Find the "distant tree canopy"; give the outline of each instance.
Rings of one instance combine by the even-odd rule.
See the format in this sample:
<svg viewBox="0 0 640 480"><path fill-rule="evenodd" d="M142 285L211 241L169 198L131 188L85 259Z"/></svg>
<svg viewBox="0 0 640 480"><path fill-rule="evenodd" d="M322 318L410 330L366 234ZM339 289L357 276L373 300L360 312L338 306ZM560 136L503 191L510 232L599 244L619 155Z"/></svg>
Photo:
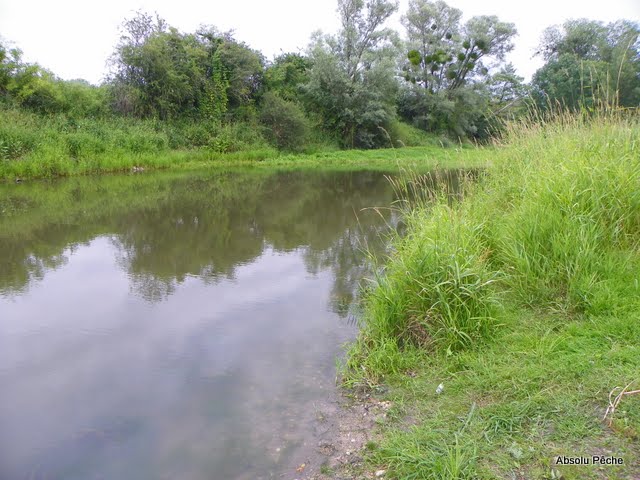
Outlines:
<svg viewBox="0 0 640 480"><path fill-rule="evenodd" d="M408 11L402 20L407 36L405 55L402 65L402 76L405 82L399 99L399 112L402 117L423 129L434 131L448 131L459 137L472 136L482 137L488 133L486 117L490 109L492 91L488 88L492 80L490 69L498 67L504 60L506 54L514 48L512 40L516 33L515 25L502 22L495 16L474 17L461 25L462 11L447 5L444 1L410 0ZM512 94L521 91L520 85L512 86ZM511 81L518 83L518 77L511 75Z"/></svg>
<svg viewBox="0 0 640 480"><path fill-rule="evenodd" d="M183 34L161 19L139 11L135 18L125 21L122 36L112 59L114 73L111 79L114 95L114 107L118 112L140 116L154 116L164 120L181 116L202 117L220 120L229 112L239 115L253 105L262 86L264 63L262 55L234 39L230 33L220 33L213 27L203 27L194 34Z"/></svg>
<svg viewBox="0 0 640 480"><path fill-rule="evenodd" d="M584 107L592 107L600 103L613 104L625 107L640 107L640 24L628 21L622 21L606 24L596 21L581 19L568 21L563 26L553 26L546 29L537 53L544 58L546 64L534 74L532 85L535 98L539 105L544 106L557 103L572 109Z"/></svg>
<svg viewBox="0 0 640 480"><path fill-rule="evenodd" d="M247 144L239 135L286 150L299 150L313 137L349 148L372 148L389 146L395 132L408 131L399 119L424 131L459 139L485 139L506 120L520 115L531 100L543 109L556 104L572 109L593 108L601 104L626 107L640 107L640 23L622 20L611 24L581 19L546 29L537 53L546 61L527 86L505 57L514 47L516 28L494 16L477 16L462 22L462 12L441 0L411 0L402 18L404 38L385 24L398 9L398 0L336 0L341 29L334 35L313 33L307 52L283 53L268 62L260 52L212 26L202 26L190 34L179 31L157 15L139 12L122 23L121 36L110 59L110 72L101 86L93 86L81 80L63 81L41 66L23 61L21 51L0 40L0 103L46 115L62 115L73 119L88 116L122 116L159 120L154 125L181 125L190 130L178 144L210 147L222 151Z"/></svg>
<svg viewBox="0 0 640 480"><path fill-rule="evenodd" d="M22 61L22 51L17 48L10 48L4 44L0 43L0 103L11 104L43 114L56 114L60 113L78 117L89 115L101 115L106 109L105 92L104 88L93 87L83 80L64 81L59 79L51 72L36 64L30 64Z"/></svg>
<svg viewBox="0 0 640 480"><path fill-rule="evenodd" d="M265 74L265 89L275 93L285 100L300 102L302 99L302 87L309 82L309 74L313 64L310 58L301 54L293 53L287 53L277 56L271 64L266 67Z"/></svg>
<svg viewBox="0 0 640 480"><path fill-rule="evenodd" d="M483 60L489 57L498 62L503 61L506 54L513 49L512 37L517 33L513 24L501 22L494 16L473 17L465 25L459 25L462 14L460 10L450 7L444 1L410 0L408 13L402 18L407 34L407 45L409 49L403 70L405 80L423 87L431 93L459 88L475 79L483 79L488 73L488 69Z"/></svg>

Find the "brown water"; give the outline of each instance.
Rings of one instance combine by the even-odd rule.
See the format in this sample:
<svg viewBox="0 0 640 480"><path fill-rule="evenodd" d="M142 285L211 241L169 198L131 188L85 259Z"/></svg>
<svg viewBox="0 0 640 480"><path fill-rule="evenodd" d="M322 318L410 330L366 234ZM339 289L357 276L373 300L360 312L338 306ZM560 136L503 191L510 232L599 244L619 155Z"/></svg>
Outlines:
<svg viewBox="0 0 640 480"><path fill-rule="evenodd" d="M345 342L355 337L356 327L351 314L358 285L367 268L363 248L380 253L386 244L381 235L397 223L397 215L386 209L375 211L366 207L390 207L395 197L383 174L368 172L348 173L202 172L76 179L47 183L0 186L0 480L28 479L109 480L277 478L295 463L302 444L309 439L310 427L319 404L334 393L335 363Z"/></svg>

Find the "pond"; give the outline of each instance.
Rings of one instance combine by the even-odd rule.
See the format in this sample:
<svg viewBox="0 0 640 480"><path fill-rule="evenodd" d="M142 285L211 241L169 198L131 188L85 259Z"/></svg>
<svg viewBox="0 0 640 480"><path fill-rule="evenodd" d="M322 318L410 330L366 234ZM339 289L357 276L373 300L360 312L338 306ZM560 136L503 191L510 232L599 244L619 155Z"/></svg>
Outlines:
<svg viewBox="0 0 640 480"><path fill-rule="evenodd" d="M387 178L377 172L329 172L205 171L83 178L0 186L0 479L245 479L278 478L299 462L298 453L313 440L313 424L320 404L335 395L336 359L357 332L352 310L360 282L367 269L366 252L383 253L386 235L397 223L400 215L389 208L396 198Z"/></svg>

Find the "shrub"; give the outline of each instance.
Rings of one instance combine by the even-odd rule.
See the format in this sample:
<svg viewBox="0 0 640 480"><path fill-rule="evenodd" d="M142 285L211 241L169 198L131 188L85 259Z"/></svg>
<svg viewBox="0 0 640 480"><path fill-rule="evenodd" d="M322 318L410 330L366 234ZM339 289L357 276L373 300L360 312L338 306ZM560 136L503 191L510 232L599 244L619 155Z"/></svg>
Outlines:
<svg viewBox="0 0 640 480"><path fill-rule="evenodd" d="M307 140L309 133L309 123L300 107L293 102L285 100L272 93L267 93L263 99L259 115L260 122L265 126L264 132L269 141L280 149L294 151L301 150Z"/></svg>

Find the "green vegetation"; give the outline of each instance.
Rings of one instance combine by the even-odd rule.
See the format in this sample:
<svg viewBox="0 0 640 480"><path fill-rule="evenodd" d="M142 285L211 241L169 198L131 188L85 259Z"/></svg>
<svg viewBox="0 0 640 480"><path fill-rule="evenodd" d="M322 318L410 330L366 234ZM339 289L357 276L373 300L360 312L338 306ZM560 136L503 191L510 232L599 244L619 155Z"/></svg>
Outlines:
<svg viewBox="0 0 640 480"><path fill-rule="evenodd" d="M517 111L517 104L524 92L520 91L523 79L515 75L512 67L508 65L490 74L489 69L484 63L488 57L503 65L506 54L514 48L513 39L517 32L514 25L502 22L495 16L472 17L465 25L459 25L463 12L441 1L431 2L420 0L412 0L403 21L407 32L407 54L402 69L404 80L398 100L398 109L402 118L428 131L447 131L459 137L472 137L486 139L491 129L497 127L494 116L500 111L508 115ZM495 90L489 89L505 78L505 73L511 74L508 81ZM506 98L517 92L517 97L510 100Z"/></svg>
<svg viewBox="0 0 640 480"><path fill-rule="evenodd" d="M583 108L593 109L604 102L629 107L637 107L640 103L640 84L639 80L640 62L637 22L623 21L607 24L582 19L567 21L561 28L557 26L549 27L544 33L538 54L544 57L546 64L536 72L532 81L533 95L538 105L544 107L558 103L565 107L573 110Z"/></svg>
<svg viewBox="0 0 640 480"><path fill-rule="evenodd" d="M396 406L380 446L371 449L370 460L396 478L639 478L640 471L631 464L639 456L640 412L638 397L625 397L609 426L602 422L610 390L640 381L640 325L637 314L640 309L640 138L638 121L603 116L598 109L636 111L640 104L640 24L623 20L611 24L577 19L547 29L538 52L546 62L527 86L504 57L514 47L516 28L494 16L477 16L461 24L462 12L441 1L411 0L403 17L404 36L384 26L399 7L395 0L337 0L341 28L335 35L315 34L306 53L285 53L270 61L228 32L206 25L191 33L180 32L161 18L141 12L124 22L105 82L97 87L81 80L64 81L38 65L23 62L20 50L0 42L0 179L8 180L151 169L211 166L281 169L304 168L411 170L416 175L396 185L413 207L407 214L408 234L395 240L395 253L375 277L364 301L365 323L345 366L347 384L370 387L385 381ZM435 181L419 174L434 167L481 167L494 166L478 187L469 185L464 202L446 192L424 199L422 183ZM553 466L554 455L611 454L625 457L626 466L597 468ZM147 195L145 209L164 194L150 185L148 191L128 191L127 202L138 206L133 197ZM6 213L27 200L11 197L0 216L18 231L21 223ZM52 219L63 213L56 198L44 195ZM513 123L534 106L540 114L536 122ZM548 121L548 112L559 106L571 114ZM18 240L7 257L27 258ZM75 189L65 200L84 212L89 206L75 201ZM17 276L28 281L22 265L12 264ZM116 180L106 184L114 196L121 190ZM243 205L240 189L228 204ZM445 391L434 393L441 382Z"/></svg>
<svg viewBox="0 0 640 480"><path fill-rule="evenodd" d="M640 389L640 324L637 317L640 310L640 127L638 120L570 115L547 122L520 124L509 129L503 143L490 154L495 165L477 185L469 185L463 202L446 195L422 200L408 215L408 234L395 240L395 251L365 294L362 330L357 342L350 348L344 379L347 385L371 387L384 382L391 388L387 396L395 405L388 422L382 426L382 442L369 456L373 469L386 468L390 479L534 478L639 478L640 396L625 396L612 417L611 425L602 420L614 387ZM555 466L555 457L603 455L624 458L623 466ZM424 177L415 176L398 185L403 192L418 192Z"/></svg>
<svg viewBox="0 0 640 480"><path fill-rule="evenodd" d="M64 115L44 116L17 109L4 109L0 118L0 177L13 179L13 177L25 178L59 176L131 170L133 166L161 168L217 158L243 151L243 158L258 160L277 156L277 151L266 143L254 130L243 124L230 124L207 130L198 125L185 122L168 123L150 119L136 119L121 117L93 118L75 118Z"/></svg>
<svg viewBox="0 0 640 480"><path fill-rule="evenodd" d="M0 41L0 176L21 178L127 170L133 167L160 168L225 159L259 160L276 158L282 154L443 144L486 143L503 128L504 122L521 116L533 104L543 110L558 103L574 111L591 110L598 105L635 108L640 104L640 25L627 20L609 24L581 19L548 29L538 52L547 63L537 72L531 85L525 85L504 56L515 47L516 28L494 16L476 16L461 24L462 12L441 1L411 0L403 17L404 36L386 26L387 20L399 9L397 0L337 0L341 29L334 35L314 34L306 53L283 53L270 61L230 33L205 25L190 33L178 31L161 18L141 11L124 21L105 81L97 87L82 80L64 81L38 65L24 62L20 50Z"/></svg>
<svg viewBox="0 0 640 480"><path fill-rule="evenodd" d="M479 165L475 151L471 148L442 148L443 142L436 137L430 138L406 125L394 135L406 145L422 144L423 146L394 149L338 151L331 149L305 153L280 152L265 142L256 132L243 123L220 126L215 132L198 129L197 125L122 118L98 119L85 118L77 120L63 116L44 117L36 114L14 109L4 111L0 119L0 179L33 178L111 172L130 172L134 167L191 169L200 166L235 166L363 169L394 170L401 166L426 170L436 165L455 167ZM200 144L198 148L187 149L188 144ZM226 148L220 148L221 139L225 139Z"/></svg>

